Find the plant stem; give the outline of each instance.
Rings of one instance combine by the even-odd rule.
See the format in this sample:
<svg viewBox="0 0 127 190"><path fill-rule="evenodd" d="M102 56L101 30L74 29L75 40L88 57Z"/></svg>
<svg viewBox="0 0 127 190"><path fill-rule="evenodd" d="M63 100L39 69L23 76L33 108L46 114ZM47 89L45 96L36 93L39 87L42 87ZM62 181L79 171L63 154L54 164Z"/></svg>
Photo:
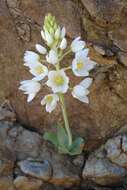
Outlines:
<svg viewBox="0 0 127 190"><path fill-rule="evenodd" d="M67 55L71 53L71 49L70 49L62 55L59 60L59 61L63 61L61 60Z"/></svg>
<svg viewBox="0 0 127 190"><path fill-rule="evenodd" d="M64 95L62 94L59 95L60 99L61 105L63 117L65 125L65 127L68 137L68 143L70 147L72 144L72 137L71 130L70 130L68 118L67 113L65 102L64 97Z"/></svg>

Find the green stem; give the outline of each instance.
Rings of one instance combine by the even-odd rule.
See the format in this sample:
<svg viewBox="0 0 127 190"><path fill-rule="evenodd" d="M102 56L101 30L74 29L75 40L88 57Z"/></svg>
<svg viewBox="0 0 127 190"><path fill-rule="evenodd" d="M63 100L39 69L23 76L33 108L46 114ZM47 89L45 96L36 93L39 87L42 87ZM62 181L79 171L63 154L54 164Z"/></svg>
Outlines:
<svg viewBox="0 0 127 190"><path fill-rule="evenodd" d="M62 61L63 58L67 55L71 53L71 49L70 49L62 55L59 60L59 62Z"/></svg>
<svg viewBox="0 0 127 190"><path fill-rule="evenodd" d="M65 127L68 137L68 141L70 147L72 144L72 137L71 130L70 130L68 118L66 108L64 97L64 95L62 94L59 95L60 99L61 105L63 116L64 121L65 125Z"/></svg>

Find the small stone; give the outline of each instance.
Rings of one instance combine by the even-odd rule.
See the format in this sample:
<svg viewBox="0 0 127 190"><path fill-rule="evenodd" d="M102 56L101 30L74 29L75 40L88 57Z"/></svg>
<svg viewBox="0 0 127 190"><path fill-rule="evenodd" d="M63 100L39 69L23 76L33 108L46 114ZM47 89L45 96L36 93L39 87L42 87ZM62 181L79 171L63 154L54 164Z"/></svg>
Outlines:
<svg viewBox="0 0 127 190"><path fill-rule="evenodd" d="M116 165L118 165L122 167L127 168L127 155L124 153L122 153L118 156L120 157L118 157L111 162L118 164Z"/></svg>
<svg viewBox="0 0 127 190"><path fill-rule="evenodd" d="M14 155L8 150L4 151L6 150L1 151L3 150L0 150L0 175L3 176L12 176L13 172L14 165L16 157L15 159L15 155Z"/></svg>
<svg viewBox="0 0 127 190"><path fill-rule="evenodd" d="M57 186L68 187L66 188L73 186L78 186L80 182L80 178L79 176L81 172L81 167L77 166L75 166L72 162L72 161L71 157L66 155L60 154L58 152L54 152L54 150L50 144L46 142L45 144L44 142L41 148L41 159L43 160L47 160L51 163L52 167L52 176L50 180L48 181L56 187Z"/></svg>
<svg viewBox="0 0 127 190"><path fill-rule="evenodd" d="M68 158L68 157L61 155L57 154L53 156L52 161L53 171L53 175L50 181L52 183L55 185L59 185L69 188L67 187L75 186L79 185L80 181L79 173L80 173L81 168L77 167L74 166Z"/></svg>
<svg viewBox="0 0 127 190"><path fill-rule="evenodd" d="M41 180L36 179L28 177L23 176L19 176L14 180L14 184L17 190L40 190L41 185L43 184Z"/></svg>
<svg viewBox="0 0 127 190"><path fill-rule="evenodd" d="M42 143L42 137L38 134L34 132L28 131L30 130L23 129L21 133L19 131L19 133L16 139L16 147L15 147L16 149L18 160L22 160L28 158L26 157L30 157L34 158L38 157L40 146Z"/></svg>
<svg viewBox="0 0 127 190"><path fill-rule="evenodd" d="M33 177L35 177L39 179L46 180L46 181L50 179L52 175L52 170L51 166L48 161L39 162L33 161L25 160L18 163L18 164L20 167L21 171L25 174L29 175Z"/></svg>
<svg viewBox="0 0 127 190"><path fill-rule="evenodd" d="M107 154L107 158L108 158L113 161L115 158L119 156L122 150L121 149L121 136L118 136L112 139L109 139L105 145L105 149Z"/></svg>
<svg viewBox="0 0 127 190"><path fill-rule="evenodd" d="M106 56L110 57L114 56L114 54L110 49L106 49L106 54L105 52Z"/></svg>
<svg viewBox="0 0 127 190"><path fill-rule="evenodd" d="M127 174L127 171L123 168L111 163L108 159L104 158L102 159L98 159L98 157L92 156L86 161L86 163L83 172L83 178L86 179L91 180L96 183L100 185L108 185L119 184L123 177L124 176Z"/></svg>
<svg viewBox="0 0 127 190"><path fill-rule="evenodd" d="M81 169L84 163L84 156L82 155L78 155L73 161L74 165L80 167Z"/></svg>
<svg viewBox="0 0 127 190"><path fill-rule="evenodd" d="M127 53L119 52L118 55L118 59L120 63L125 64L123 65L127 67Z"/></svg>
<svg viewBox="0 0 127 190"><path fill-rule="evenodd" d="M117 29L108 32L108 35L111 40L112 40L114 45L118 47L121 51L125 51L126 53L127 49L127 28L125 23L124 25L120 25L122 26L120 27L116 30Z"/></svg>
<svg viewBox="0 0 127 190"><path fill-rule="evenodd" d="M10 127L9 125L2 122L0 122L0 144L1 148L4 147L7 137L8 129L9 131Z"/></svg>
<svg viewBox="0 0 127 190"><path fill-rule="evenodd" d="M127 135L123 135L122 140L122 149L126 154L127 152Z"/></svg>
<svg viewBox="0 0 127 190"><path fill-rule="evenodd" d="M0 107L0 121L7 121L5 122L9 121L8 122L13 124L16 120L16 115L12 109L8 101L7 101L3 102L3 103Z"/></svg>
<svg viewBox="0 0 127 190"><path fill-rule="evenodd" d="M7 176L3 177L5 176L1 177L0 178L0 190L15 190L15 188L13 184L12 178Z"/></svg>
<svg viewBox="0 0 127 190"><path fill-rule="evenodd" d="M99 54L104 55L106 54L104 47L97 45L92 46L94 47L94 48Z"/></svg>

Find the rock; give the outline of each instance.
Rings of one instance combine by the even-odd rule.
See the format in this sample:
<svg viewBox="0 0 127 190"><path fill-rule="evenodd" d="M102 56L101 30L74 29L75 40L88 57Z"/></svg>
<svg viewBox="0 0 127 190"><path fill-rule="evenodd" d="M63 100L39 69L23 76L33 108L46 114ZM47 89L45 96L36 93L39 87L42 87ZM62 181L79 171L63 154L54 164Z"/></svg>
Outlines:
<svg viewBox="0 0 127 190"><path fill-rule="evenodd" d="M105 49L101 46L95 45L93 46L94 48L99 54L104 55L106 54Z"/></svg>
<svg viewBox="0 0 127 190"><path fill-rule="evenodd" d="M39 147L42 143L42 139L40 135L34 132L29 131L25 129L20 125L16 124L18 125L12 126L14 127L7 125L3 125L3 128L1 128L3 134L2 136L4 137L3 140L4 147L8 148L11 152L16 152L17 160L24 159L31 156L33 157L37 157L39 153Z"/></svg>
<svg viewBox="0 0 127 190"><path fill-rule="evenodd" d="M47 190L65 190L65 188L61 186L55 186L52 184L48 183L44 183L42 187L42 189Z"/></svg>
<svg viewBox="0 0 127 190"><path fill-rule="evenodd" d="M121 52L119 52L118 55L118 59L120 63L124 64L124 66L127 66L127 53Z"/></svg>
<svg viewBox="0 0 127 190"><path fill-rule="evenodd" d="M73 163L74 165L79 167L82 168L84 163L84 156L83 155L80 155L76 156L76 157L73 161Z"/></svg>
<svg viewBox="0 0 127 190"><path fill-rule="evenodd" d="M39 179L46 180L46 181L50 179L52 176L52 169L48 161L39 162L33 161L35 160L31 161L29 160L25 160L18 163L18 164L20 167L21 171L25 174L29 175L33 177L35 177Z"/></svg>
<svg viewBox="0 0 127 190"><path fill-rule="evenodd" d="M120 22L122 16L121 14L124 7L125 6L124 1L125 0L118 0L114 1L110 0L108 2L103 0L104 1L92 0L81 0L84 6L84 8L86 8L90 15L92 19L94 19L97 24L102 26L105 27L111 25L111 24Z"/></svg>
<svg viewBox="0 0 127 190"><path fill-rule="evenodd" d="M127 144L127 135L120 135L116 137L107 141L107 143L105 145L106 154L107 158L111 160L114 163L124 168L127 168L127 156L126 152Z"/></svg>
<svg viewBox="0 0 127 190"><path fill-rule="evenodd" d="M86 162L83 172L83 177L86 181L86 179L91 180L100 185L106 186L107 185L119 184L124 176L127 174L127 171L125 169L118 166L110 162L108 159L105 158L101 159L103 158L94 157L90 157Z"/></svg>
<svg viewBox="0 0 127 190"><path fill-rule="evenodd" d="M6 146L7 135L9 129L13 127L11 126L6 123L0 122L0 141L1 149L3 147L4 148L5 144Z"/></svg>
<svg viewBox="0 0 127 190"><path fill-rule="evenodd" d="M34 132L32 132L23 128L21 125L17 124L13 126L9 124L5 123L0 123L0 148L2 148L2 149L6 148L11 152L12 152L15 154L16 151L16 155L18 160L27 158L28 157L37 157L39 153L39 148L42 143L42 137L38 134Z"/></svg>
<svg viewBox="0 0 127 190"><path fill-rule="evenodd" d="M127 155L125 153L121 153L117 158L113 159L113 163L114 163L124 168L127 168Z"/></svg>
<svg viewBox="0 0 127 190"><path fill-rule="evenodd" d="M83 159L81 155L80 156L79 155L80 159L79 163L80 162L78 166L75 166L72 162L71 158L69 156L60 154L55 150L53 148L49 143L44 143L41 148L41 150L40 159L45 160L45 159L49 161L51 163L52 167L52 178L50 179L50 183L54 184L55 186L70 187L74 186L78 186L80 182L80 178L79 176L81 172L81 166L83 163Z"/></svg>
<svg viewBox="0 0 127 190"><path fill-rule="evenodd" d="M36 179L28 177L23 176L19 176L14 180L14 184L17 190L40 190L40 188L42 185L43 184L41 180Z"/></svg>
<svg viewBox="0 0 127 190"><path fill-rule="evenodd" d="M34 101L29 104L27 104L25 95L18 90L19 82L24 79L30 79L31 75L28 74L27 69L23 65L23 54L26 49L33 50L36 43L42 43L40 32L45 14L49 12L53 13L57 18L59 23L67 28L67 37L72 39L77 36L81 35L83 39L87 42L88 47L90 46L90 57L98 63L98 65L94 72L90 73L94 80L93 84L90 89L90 105L83 104L72 98L71 95L67 95L66 101L69 115L70 125L73 129L73 134L81 136L87 139L86 148L89 151L96 148L119 129L120 126L127 122L127 101L124 99L127 99L127 80L123 80L123 76L127 76L125 73L125 67L119 68L115 57L105 57L111 55L110 51L103 56L97 52L88 44L98 44L103 47L112 51L113 46L116 52L120 51L115 41L121 41L120 44L125 43L126 39L126 24L121 24L126 21L126 4L124 0L108 1L89 0L75 1L69 0L65 1L61 0L51 0L45 1L41 0L37 1L32 0L27 1L23 0L21 2L9 0L0 2L0 21L1 25L0 30L0 35L3 37L0 39L1 49L0 58L1 62L0 67L0 103L7 99L15 111L17 116L17 121L19 121L26 126L42 133L46 130L51 130L51 126L57 121L62 119L60 108L56 109L51 115L46 113L44 108L41 107L40 103L41 97L49 92L45 89L40 92ZM24 153L21 158L20 150L18 153L19 159L26 159L28 155L24 145ZM74 84L79 84L79 78L74 77L69 73ZM119 35L119 26L122 26L123 34L121 38ZM117 77L113 80L112 85L109 79L117 74ZM31 149L31 156L39 154L32 149ZM10 145L11 138L7 145L14 146L14 142ZM67 58L67 64L73 61ZM119 85L121 88L120 92L117 91ZM113 31L111 37L107 34ZM121 100L121 93L124 98ZM100 70L100 66L105 69ZM119 78L120 71L122 76ZM79 108L77 112L77 107Z"/></svg>
<svg viewBox="0 0 127 190"><path fill-rule="evenodd" d="M3 190L15 190L15 187L14 187L12 178L8 177L0 177L0 189Z"/></svg>
<svg viewBox="0 0 127 190"><path fill-rule="evenodd" d="M0 121L5 121L10 123L14 123L16 120L16 113L15 115L14 111L8 101L5 101L5 103L4 101L0 107Z"/></svg>
<svg viewBox="0 0 127 190"><path fill-rule="evenodd" d="M121 153L122 152L121 147L121 136L118 136L112 139L110 139L106 142L105 146L106 154L107 158L110 158L108 159L113 160L118 157Z"/></svg>
<svg viewBox="0 0 127 190"><path fill-rule="evenodd" d="M65 155L65 157L61 155L60 155L57 154L52 157L52 161L51 161L53 169L53 175L50 181L52 183L55 185L61 185L66 187L75 186L79 185L80 181L79 172L80 174L80 168L76 167L73 166L71 162L72 161L69 161L66 157Z"/></svg>
<svg viewBox="0 0 127 190"><path fill-rule="evenodd" d="M121 141L122 145L122 149L126 154L127 152L127 135L125 134L123 134L122 139L122 143Z"/></svg>
<svg viewBox="0 0 127 190"><path fill-rule="evenodd" d="M119 184L123 182L121 181L124 181L127 175L127 156L126 152L127 142L127 135L122 133L117 136L113 138L108 140L105 144L106 145L101 146L98 150L91 154L91 155L86 162L84 167L83 174L84 179L88 179L91 180L100 185L106 185Z"/></svg>
<svg viewBox="0 0 127 190"><path fill-rule="evenodd" d="M117 46L121 51L123 51L127 52L127 29L126 24L122 24L124 25L119 28L118 27L116 31L116 29L108 32L109 37L113 42L113 44Z"/></svg>
<svg viewBox="0 0 127 190"><path fill-rule="evenodd" d="M16 150L18 159L25 159L27 157L33 157L33 158L38 156L39 152L39 148L42 143L42 137L38 134L37 133L26 130L23 129L21 133L20 132L16 139L17 143L16 146Z"/></svg>
<svg viewBox="0 0 127 190"><path fill-rule="evenodd" d="M12 153L7 150L8 151L0 151L0 176L12 176L13 175L13 171L15 160L16 159Z"/></svg>

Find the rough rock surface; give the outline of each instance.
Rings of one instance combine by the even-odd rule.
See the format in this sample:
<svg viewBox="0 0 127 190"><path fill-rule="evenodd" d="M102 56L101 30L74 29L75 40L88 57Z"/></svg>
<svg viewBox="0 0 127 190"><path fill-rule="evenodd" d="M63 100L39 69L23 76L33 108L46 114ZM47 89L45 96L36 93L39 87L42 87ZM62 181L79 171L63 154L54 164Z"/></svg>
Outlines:
<svg viewBox="0 0 127 190"><path fill-rule="evenodd" d="M59 190L69 189L80 190L87 190L91 189L96 190L106 190L105 186L119 186L121 189L118 190L125 190L127 186L126 182L127 176L127 126L124 126L113 138L109 139L106 143L93 153L87 155L85 151L84 154L73 157L58 154L57 152L51 144L43 141L41 135L36 132L31 131L16 123L12 123L8 117L9 121L1 121L0 124L0 190ZM33 146L34 151L35 152L31 151ZM102 185L101 189L98 185ZM89 158L87 160L85 155ZM27 138L26 142L24 137ZM108 190L112 190L109 187Z"/></svg>
<svg viewBox="0 0 127 190"><path fill-rule="evenodd" d="M19 176L14 180L14 184L17 190L40 190L40 188L42 185L43 184L41 180L36 179L29 177L30 178L23 176Z"/></svg>
<svg viewBox="0 0 127 190"><path fill-rule="evenodd" d="M4 0L0 2L0 37L0 45L1 49L0 56L0 102L6 99L9 100L18 117L21 122L26 125L35 128L39 131L42 132L49 129L52 124L61 119L60 111L59 107L50 117L40 105L40 99L46 92L45 88L32 103L28 105L26 102L26 98L23 93L18 91L19 81L23 79L28 79L31 77L23 66L23 55L25 50L29 49L33 50L36 42L41 42L40 30L46 13L49 12L53 13L61 24L67 28L67 36L70 39L82 34L82 38L88 42L87 43L91 50L90 53L93 59L98 62L98 65L93 73L90 73L94 79L94 82L91 88L90 99L90 105L84 105L76 100L72 99L70 95L67 96L67 105L69 113L71 127L73 128L73 134L79 134L87 139L86 148L90 149L96 147L115 132L123 125L127 122L127 73L125 65L126 65L127 37L127 26L126 22L127 7L126 0L107 1L105 0L100 1L96 0L49 0L45 1L41 0L36 1L32 0ZM74 83L78 83L77 79L73 79ZM79 108L77 112L77 107Z"/></svg>
<svg viewBox="0 0 127 190"><path fill-rule="evenodd" d="M123 177L127 175L127 134L122 134L108 140L102 147L90 155L90 156L86 162L85 165L83 172L83 178L85 179L89 179L100 185L109 185L118 184L123 182Z"/></svg>

